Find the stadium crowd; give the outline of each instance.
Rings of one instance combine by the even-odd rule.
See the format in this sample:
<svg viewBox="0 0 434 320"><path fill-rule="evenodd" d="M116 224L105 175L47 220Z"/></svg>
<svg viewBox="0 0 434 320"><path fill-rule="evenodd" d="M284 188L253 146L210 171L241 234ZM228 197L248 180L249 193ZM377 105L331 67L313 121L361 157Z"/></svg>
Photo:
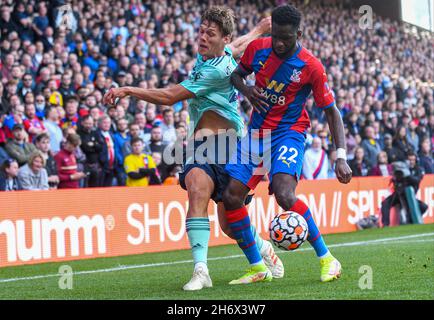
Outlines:
<svg viewBox="0 0 434 320"><path fill-rule="evenodd" d="M202 9L210 5L210 1L131 0L67 1L4 0L0 6L1 51L0 76L0 190L71 188L122 185L176 184L181 165L165 163L164 150L185 147L189 123L186 100L172 106L156 105L128 98L120 99L114 107L102 104L103 94L112 87L129 85L145 88L156 88L177 84L189 76L195 62L197 33ZM344 120L349 161L354 176L391 175L391 162L399 161L415 162L422 172L433 173L434 86L434 50L432 33L413 29L408 25L375 16L372 29L360 29L358 11L315 1L293 1L304 14L302 44L320 58L328 72L329 83ZM333 168L336 157L324 115L317 109L312 96L305 105L313 124L308 134L303 174L305 179L334 178ZM264 1L230 0L211 2L232 7L238 19L236 36L246 33L280 1ZM252 111L251 104L240 95L240 112L247 123ZM67 4L71 10L58 9Z"/></svg>

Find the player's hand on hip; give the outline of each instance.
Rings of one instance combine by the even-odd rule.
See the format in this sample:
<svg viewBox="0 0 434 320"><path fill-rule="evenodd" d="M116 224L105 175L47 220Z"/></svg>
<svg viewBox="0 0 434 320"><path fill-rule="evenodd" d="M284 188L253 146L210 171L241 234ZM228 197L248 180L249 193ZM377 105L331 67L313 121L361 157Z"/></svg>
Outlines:
<svg viewBox="0 0 434 320"><path fill-rule="evenodd" d="M106 93L103 98L103 103L105 104L114 105L117 98L123 98L126 96L127 96L126 88L124 87L120 87L122 88L112 88L107 92Z"/></svg>
<svg viewBox="0 0 434 320"><path fill-rule="evenodd" d="M264 97L261 93L261 91L258 87L254 86L249 86L244 95L249 100L252 105L259 113L263 112L266 113L269 106Z"/></svg>
<svg viewBox="0 0 434 320"><path fill-rule="evenodd" d="M352 171L345 160L343 159L337 159L336 162L335 170L336 176L339 182L345 184L349 183L351 181L352 175Z"/></svg>

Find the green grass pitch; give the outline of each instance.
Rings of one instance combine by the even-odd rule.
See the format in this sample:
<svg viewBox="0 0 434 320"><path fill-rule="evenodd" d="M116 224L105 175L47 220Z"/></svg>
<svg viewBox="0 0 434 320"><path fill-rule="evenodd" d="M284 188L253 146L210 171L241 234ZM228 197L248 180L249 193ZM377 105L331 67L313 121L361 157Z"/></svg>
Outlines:
<svg viewBox="0 0 434 320"><path fill-rule="evenodd" d="M383 229L374 229L342 234L326 235L325 240L334 255L342 262L343 274L339 280L329 283L319 283L319 262L309 244L304 244L300 249L293 252L277 251L285 266L285 277L271 282L236 286L228 286L229 281L242 275L247 266L247 261L237 246L231 245L209 248L209 267L214 287L194 292L183 292L182 287L190 278L192 271L191 254L189 250L77 261L5 268L0 268L0 299L181 299L185 300L206 299L263 299L272 300L307 299L434 299L434 224L405 226ZM73 271L73 286L71 290L59 288L59 269L60 265L70 265ZM361 289L359 283L367 285L368 268L372 271L372 288Z"/></svg>

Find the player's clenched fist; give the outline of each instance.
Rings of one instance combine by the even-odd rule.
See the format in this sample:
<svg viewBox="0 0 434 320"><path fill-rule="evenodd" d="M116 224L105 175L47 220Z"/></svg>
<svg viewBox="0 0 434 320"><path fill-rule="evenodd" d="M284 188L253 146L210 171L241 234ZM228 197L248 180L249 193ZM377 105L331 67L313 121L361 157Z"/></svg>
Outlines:
<svg viewBox="0 0 434 320"><path fill-rule="evenodd" d="M339 182L346 184L350 182L352 177L352 171L345 160L343 159L339 159L339 157L336 161L336 165L335 170L336 176Z"/></svg>
<svg viewBox="0 0 434 320"><path fill-rule="evenodd" d="M269 107L268 103L266 101L265 97L261 94L261 89L255 86L249 86L245 91L243 94L250 102L255 109L259 112L266 112Z"/></svg>
<svg viewBox="0 0 434 320"><path fill-rule="evenodd" d="M128 95L127 93L127 89L126 87L123 87L119 88L112 88L107 92L106 93L103 98L103 103L105 104L114 105L117 98L123 98Z"/></svg>

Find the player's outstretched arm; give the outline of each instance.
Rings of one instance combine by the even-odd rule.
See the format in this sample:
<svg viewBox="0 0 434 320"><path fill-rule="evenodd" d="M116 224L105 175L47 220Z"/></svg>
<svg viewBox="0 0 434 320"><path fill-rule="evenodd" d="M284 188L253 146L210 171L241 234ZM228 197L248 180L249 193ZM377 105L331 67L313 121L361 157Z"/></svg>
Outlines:
<svg viewBox="0 0 434 320"><path fill-rule="evenodd" d="M104 96L103 103L111 105L114 105L117 98L123 98L127 96L131 96L137 98L137 99L146 101L150 103L162 105L172 105L179 101L194 98L194 94L186 89L180 85L176 85L168 88L154 89L144 89L135 87L125 86L127 87L114 88L110 89Z"/></svg>
<svg viewBox="0 0 434 320"><path fill-rule="evenodd" d="M270 33L271 29L271 17L268 17L261 20L258 25L245 35L241 36L237 38L228 45L232 52L233 58L237 58L242 55L246 48L249 43L253 40L265 34Z"/></svg>
<svg viewBox="0 0 434 320"><path fill-rule="evenodd" d="M262 96L260 88L253 86L246 86L244 79L249 73L245 71L242 67L238 66L231 74L231 82L237 90L243 94L243 96L247 98L255 109L260 113L263 112L267 112L268 104L263 96Z"/></svg>
<svg viewBox="0 0 434 320"><path fill-rule="evenodd" d="M346 148L345 135L343 123L342 118L339 111L335 104L333 106L325 110L327 120L333 140L337 149L337 157L335 170L337 179L342 183L346 184L350 182L352 177L352 172L346 161Z"/></svg>

